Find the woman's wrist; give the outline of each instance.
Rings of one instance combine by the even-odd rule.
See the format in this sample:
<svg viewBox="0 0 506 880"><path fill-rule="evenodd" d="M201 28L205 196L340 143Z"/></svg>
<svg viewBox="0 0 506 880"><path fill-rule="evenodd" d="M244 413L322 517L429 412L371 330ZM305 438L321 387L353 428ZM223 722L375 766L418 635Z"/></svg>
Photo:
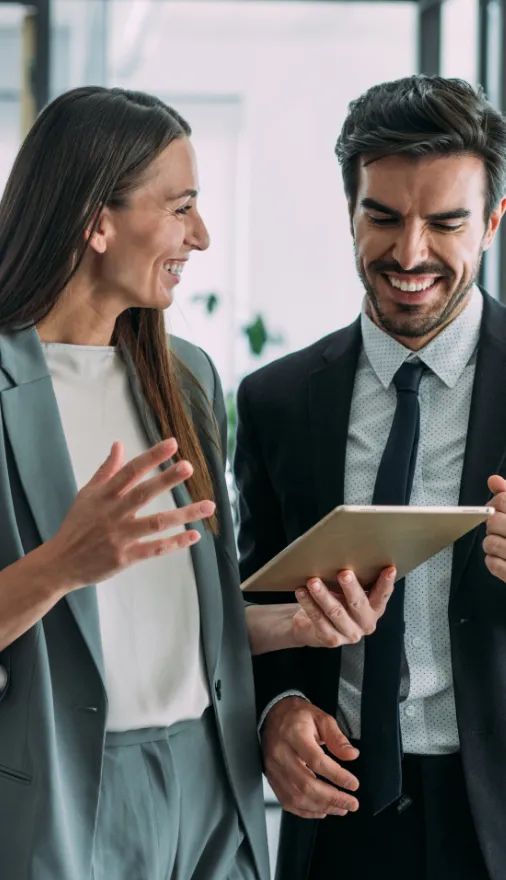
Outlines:
<svg viewBox="0 0 506 880"><path fill-rule="evenodd" d="M44 595L55 603L78 586L72 582L67 572L57 545L53 538L28 553L24 559L32 584Z"/></svg>
<svg viewBox="0 0 506 880"><path fill-rule="evenodd" d="M294 616L299 609L299 605L287 603L274 605L253 605L246 607L246 619L252 655L256 655L278 650L296 647L297 643L294 637L292 622Z"/></svg>

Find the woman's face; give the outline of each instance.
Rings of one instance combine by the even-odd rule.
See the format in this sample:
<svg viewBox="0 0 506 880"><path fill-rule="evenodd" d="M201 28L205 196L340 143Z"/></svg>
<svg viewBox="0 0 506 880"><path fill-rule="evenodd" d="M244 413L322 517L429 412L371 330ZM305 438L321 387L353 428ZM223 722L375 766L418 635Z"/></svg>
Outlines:
<svg viewBox="0 0 506 880"><path fill-rule="evenodd" d="M187 261L194 250L204 251L209 245L209 235L197 208L198 180L194 150L188 138L182 137L172 142L152 163L138 188L129 195L127 207L120 209L104 208L90 242L92 264L91 268L94 296L102 298L105 294L118 313L129 307L167 308L172 302L174 289L178 283Z"/></svg>

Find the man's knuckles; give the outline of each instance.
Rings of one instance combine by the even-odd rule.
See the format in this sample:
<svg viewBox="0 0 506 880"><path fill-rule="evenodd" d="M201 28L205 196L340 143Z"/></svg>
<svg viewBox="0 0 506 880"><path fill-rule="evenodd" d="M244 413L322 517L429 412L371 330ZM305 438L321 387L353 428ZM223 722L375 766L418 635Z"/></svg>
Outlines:
<svg viewBox="0 0 506 880"><path fill-rule="evenodd" d="M496 512L502 513L506 513L506 492L502 492L495 495L490 504L495 508ZM490 522L494 521L494 516L492 516L492 520Z"/></svg>
<svg viewBox="0 0 506 880"><path fill-rule="evenodd" d="M494 533L492 533L487 535L483 542L483 548L485 552L494 555L499 555L500 552L506 548L506 543L505 538L501 535Z"/></svg>

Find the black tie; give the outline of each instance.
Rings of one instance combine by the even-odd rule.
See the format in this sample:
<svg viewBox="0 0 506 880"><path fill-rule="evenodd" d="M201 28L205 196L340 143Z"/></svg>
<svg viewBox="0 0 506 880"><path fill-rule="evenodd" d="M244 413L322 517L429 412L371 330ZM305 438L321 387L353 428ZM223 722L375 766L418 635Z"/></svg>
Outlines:
<svg viewBox="0 0 506 880"><path fill-rule="evenodd" d="M379 621L375 633L365 638L365 656L361 708L361 753L360 800L363 810L377 814L400 797L402 786L402 749L399 712L401 673L404 645L404 579L397 582L384 615ZM405 362L398 370L393 381L397 391L397 404L391 429L378 471L373 496L373 505L409 505L417 454L420 424L418 391L424 367L422 363Z"/></svg>

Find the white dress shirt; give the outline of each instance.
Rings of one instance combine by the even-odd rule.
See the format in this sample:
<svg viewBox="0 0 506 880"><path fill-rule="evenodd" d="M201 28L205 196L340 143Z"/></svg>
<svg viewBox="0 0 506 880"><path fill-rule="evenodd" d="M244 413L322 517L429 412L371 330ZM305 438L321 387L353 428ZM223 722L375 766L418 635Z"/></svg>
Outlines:
<svg viewBox="0 0 506 880"><path fill-rule="evenodd" d="M420 388L420 439L410 503L415 506L458 505L483 302L481 293L474 287L469 303L461 314L416 355L429 369L423 373ZM405 682L407 697L401 704L401 727L403 746L405 753L438 754L459 749L452 674L448 612L453 550L450 546L408 575L405 590L405 653L409 670L409 681ZM392 380L399 367L414 354L378 327L363 313L361 317L363 342L352 399L346 457L344 498L346 504L370 504L381 458L392 424L397 398ZM364 642L343 647L339 704L344 729L353 737L360 738L360 693L363 671L364 647Z"/></svg>
<svg viewBox="0 0 506 880"><path fill-rule="evenodd" d="M96 585L109 709L107 727L111 732L151 727L166 727L180 720L200 717L210 700L201 644L199 603L190 549L185 549L138 563ZM124 442L126 462L150 447L130 389L126 366L117 348L45 343L43 347L51 375L70 456L78 488L86 484L107 457L115 439ZM139 517L175 508L172 492L166 491L140 510ZM183 529L179 527L156 535L163 538Z"/></svg>

